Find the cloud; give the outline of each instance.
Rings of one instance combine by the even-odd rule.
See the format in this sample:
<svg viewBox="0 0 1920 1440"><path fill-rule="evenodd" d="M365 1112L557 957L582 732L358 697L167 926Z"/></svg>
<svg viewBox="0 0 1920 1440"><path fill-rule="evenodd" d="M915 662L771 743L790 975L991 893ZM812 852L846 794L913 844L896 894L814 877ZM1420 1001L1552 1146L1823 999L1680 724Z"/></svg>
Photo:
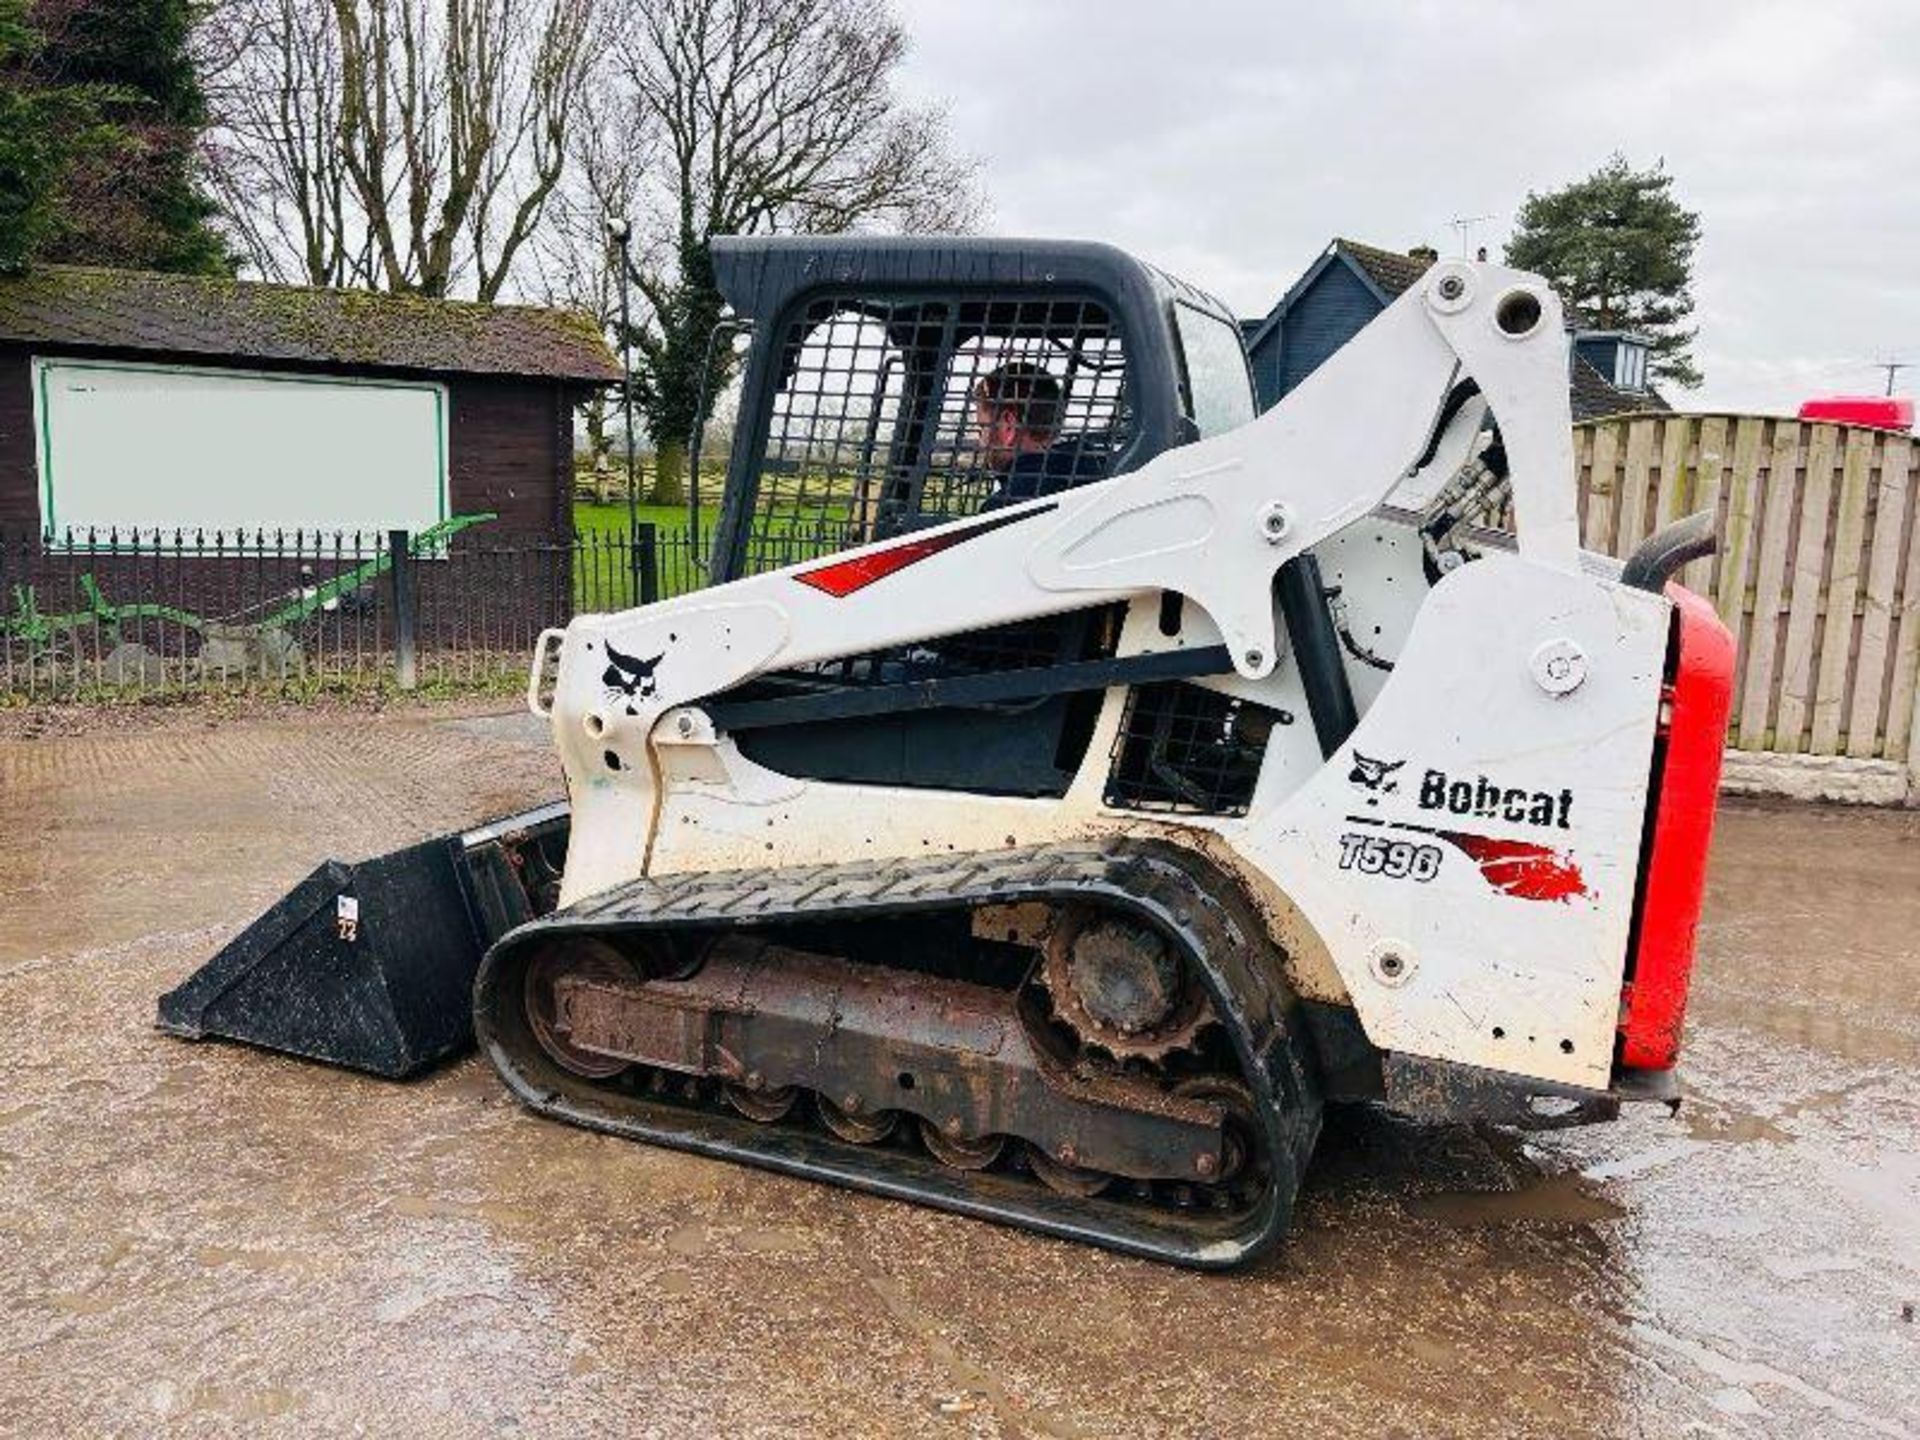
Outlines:
<svg viewBox="0 0 1920 1440"><path fill-rule="evenodd" d="M1525 194L1585 175L1617 148L1639 165L1664 158L1682 200L1702 212L1704 235L1695 266L1699 354L1709 384L1684 404L1789 410L1811 391L1878 388L1870 360L1891 349L1920 360L1920 187L1913 184L1920 104L1920 7L1907 3L1754 4L1747 0L1618 0L1604 7L1434 0L1313 7L1260 0L1046 0L899 0L917 45L905 81L914 95L947 104L957 144L982 159L997 232L1110 239L1216 292L1245 314L1262 313L1335 234L1398 248L1422 242L1457 251L1453 217L1495 215L1474 237L1498 249Z"/></svg>

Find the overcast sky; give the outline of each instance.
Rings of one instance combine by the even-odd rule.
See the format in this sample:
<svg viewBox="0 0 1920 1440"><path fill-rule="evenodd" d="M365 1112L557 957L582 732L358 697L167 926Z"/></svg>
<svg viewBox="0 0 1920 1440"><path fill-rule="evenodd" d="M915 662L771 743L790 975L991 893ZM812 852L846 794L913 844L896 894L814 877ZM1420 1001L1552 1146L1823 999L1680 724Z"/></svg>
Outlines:
<svg viewBox="0 0 1920 1440"><path fill-rule="evenodd" d="M993 232L1108 239L1216 292L1246 316L1263 313L1336 234L1398 249L1425 241L1459 254L1452 217L1494 215L1474 232L1496 258L1524 195L1588 174L1618 148L1637 166L1664 158L1681 200L1703 216L1694 277L1703 389L1669 394L1680 406L1791 410L1810 393L1879 393L1886 377L1870 361L1920 358L1920 0L1803 0L1796 4L1703 0L1579 4L1484 0L1306 5L1275 0L895 0L916 41L905 87L947 105L957 145L983 162ZM1908 394L1920 389L1918 369L1900 377Z"/></svg>

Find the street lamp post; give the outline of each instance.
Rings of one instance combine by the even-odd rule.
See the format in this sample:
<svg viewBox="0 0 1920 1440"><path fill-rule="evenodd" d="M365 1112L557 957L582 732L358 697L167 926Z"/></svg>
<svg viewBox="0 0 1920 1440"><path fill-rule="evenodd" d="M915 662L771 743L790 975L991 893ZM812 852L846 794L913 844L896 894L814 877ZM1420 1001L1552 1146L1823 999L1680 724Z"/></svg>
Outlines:
<svg viewBox="0 0 1920 1440"><path fill-rule="evenodd" d="M630 262L631 224L625 217L609 217L606 223L609 236L618 251L620 272L620 305L627 504L629 521L628 549L632 601L640 599L640 555L637 492L637 471L630 306L631 266Z"/></svg>

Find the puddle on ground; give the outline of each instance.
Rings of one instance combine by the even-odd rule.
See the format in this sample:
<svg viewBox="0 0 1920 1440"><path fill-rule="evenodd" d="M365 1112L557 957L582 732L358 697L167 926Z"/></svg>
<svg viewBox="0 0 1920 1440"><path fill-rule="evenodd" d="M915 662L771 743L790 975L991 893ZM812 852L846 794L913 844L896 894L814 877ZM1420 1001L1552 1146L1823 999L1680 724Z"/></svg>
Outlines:
<svg viewBox="0 0 1920 1440"><path fill-rule="evenodd" d="M806 1232L769 1227L749 1227L721 1230L699 1224L690 1224L675 1229L666 1237L665 1248L669 1254L689 1258L704 1256L726 1250L756 1254L799 1254L817 1248L817 1240Z"/></svg>
<svg viewBox="0 0 1920 1440"><path fill-rule="evenodd" d="M1541 1178L1532 1184L1511 1191L1449 1192L1410 1198L1403 1203L1407 1213L1451 1226L1468 1227L1525 1222L1557 1224L1591 1224L1621 1218L1626 1210L1591 1191L1578 1172Z"/></svg>
<svg viewBox="0 0 1920 1440"><path fill-rule="evenodd" d="M694 1293L697 1288L693 1274L686 1270L677 1269L664 1272L659 1279L657 1288L659 1292L671 1296L682 1297Z"/></svg>
<svg viewBox="0 0 1920 1440"><path fill-rule="evenodd" d="M184 1411L201 1415L217 1415L238 1421L270 1421L300 1408L300 1396L279 1386L262 1386L256 1390L245 1390L224 1384L197 1384L182 1394L171 1380L162 1380L153 1388L152 1405L162 1415L179 1415Z"/></svg>
<svg viewBox="0 0 1920 1440"><path fill-rule="evenodd" d="M202 1246L195 1251L194 1258L201 1265L208 1268L217 1268L230 1265L259 1272L289 1271L308 1276L318 1271L321 1265L315 1257L295 1252L210 1246Z"/></svg>
<svg viewBox="0 0 1920 1440"><path fill-rule="evenodd" d="M84 1292L48 1295L48 1302L53 1308L64 1314L76 1316L89 1316L108 1313L120 1302L114 1297L96 1292Z"/></svg>
<svg viewBox="0 0 1920 1440"><path fill-rule="evenodd" d="M1682 1106L1680 1117L1690 1138L1723 1143L1790 1143L1793 1136L1772 1121L1754 1114L1715 1109L1700 1105Z"/></svg>

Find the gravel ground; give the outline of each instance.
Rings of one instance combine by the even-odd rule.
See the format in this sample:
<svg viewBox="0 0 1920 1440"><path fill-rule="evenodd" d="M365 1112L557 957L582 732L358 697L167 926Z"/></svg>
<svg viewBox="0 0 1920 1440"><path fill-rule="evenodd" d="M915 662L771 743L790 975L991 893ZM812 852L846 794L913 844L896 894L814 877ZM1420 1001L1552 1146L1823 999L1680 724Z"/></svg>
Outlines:
<svg viewBox="0 0 1920 1440"><path fill-rule="evenodd" d="M1735 806L1723 815L1691 1026L1685 1108L1544 1138L1404 1124L1364 1110L1332 1118L1290 1243L1250 1273L1208 1278L561 1127L521 1113L473 1057L401 1087L231 1046L174 1042L152 1031L152 1003L327 853L356 858L552 797L559 785L540 732L525 719L417 710L214 716L191 710L0 730L0 1434L649 1433L1915 1435L1919 1424L1920 1224L1920 815Z"/></svg>

